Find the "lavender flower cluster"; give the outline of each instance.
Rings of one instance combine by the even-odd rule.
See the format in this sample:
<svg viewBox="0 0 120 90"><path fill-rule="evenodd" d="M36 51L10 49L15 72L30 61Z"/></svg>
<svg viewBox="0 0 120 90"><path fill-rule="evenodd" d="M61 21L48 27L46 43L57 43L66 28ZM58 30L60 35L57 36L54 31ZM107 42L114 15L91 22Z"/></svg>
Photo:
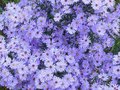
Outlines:
<svg viewBox="0 0 120 90"><path fill-rule="evenodd" d="M0 14L0 34L1 32L0 39L0 85L8 88L12 90L120 90L120 52L115 54L111 52L111 48L114 46L116 38L119 38L120 34L120 5L115 5L115 0L20 0L19 4L12 3L8 3L5 8L5 11Z"/></svg>

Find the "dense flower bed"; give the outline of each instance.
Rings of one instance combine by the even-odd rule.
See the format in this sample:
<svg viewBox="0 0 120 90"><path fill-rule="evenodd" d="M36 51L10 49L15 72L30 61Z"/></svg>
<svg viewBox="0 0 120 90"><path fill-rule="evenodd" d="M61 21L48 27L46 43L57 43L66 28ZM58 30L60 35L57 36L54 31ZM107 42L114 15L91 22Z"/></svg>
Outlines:
<svg viewBox="0 0 120 90"><path fill-rule="evenodd" d="M11 2L4 7L4 11L0 15L0 86L4 86L12 90L74 90L120 90L120 51L120 5L113 0L20 0L18 4Z"/></svg>

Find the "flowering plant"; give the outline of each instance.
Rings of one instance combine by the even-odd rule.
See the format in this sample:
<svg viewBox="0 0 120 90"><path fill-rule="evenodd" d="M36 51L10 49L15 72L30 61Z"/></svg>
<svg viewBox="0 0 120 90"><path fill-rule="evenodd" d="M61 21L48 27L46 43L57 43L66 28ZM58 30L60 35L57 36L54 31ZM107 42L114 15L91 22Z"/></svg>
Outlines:
<svg viewBox="0 0 120 90"><path fill-rule="evenodd" d="M57 0L15 0L15 2L9 2L4 6L1 7L0 22L0 86L4 86L12 90L120 90L120 37L120 7L119 0Z"/></svg>

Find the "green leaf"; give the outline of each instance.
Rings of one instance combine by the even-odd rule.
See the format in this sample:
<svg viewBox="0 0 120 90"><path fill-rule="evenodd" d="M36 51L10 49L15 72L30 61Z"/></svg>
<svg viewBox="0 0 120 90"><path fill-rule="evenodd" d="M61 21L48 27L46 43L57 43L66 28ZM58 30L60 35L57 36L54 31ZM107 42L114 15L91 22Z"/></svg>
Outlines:
<svg viewBox="0 0 120 90"><path fill-rule="evenodd" d="M115 41L115 43L111 50L111 51L113 54L117 54L120 50L120 38L117 38Z"/></svg>
<svg viewBox="0 0 120 90"><path fill-rule="evenodd" d="M120 3L120 0L114 0L116 1L116 5Z"/></svg>
<svg viewBox="0 0 120 90"><path fill-rule="evenodd" d="M17 3L21 1L19 0L2 0L1 2L4 4L6 4L10 2L14 2Z"/></svg>
<svg viewBox="0 0 120 90"><path fill-rule="evenodd" d="M5 87L0 87L0 90L9 90Z"/></svg>
<svg viewBox="0 0 120 90"><path fill-rule="evenodd" d="M0 13L4 12L3 11L2 7L0 7Z"/></svg>
<svg viewBox="0 0 120 90"><path fill-rule="evenodd" d="M20 0L14 0L15 4L16 3L20 2Z"/></svg>
<svg viewBox="0 0 120 90"><path fill-rule="evenodd" d="M3 3L6 4L10 1L7 0L2 0Z"/></svg>

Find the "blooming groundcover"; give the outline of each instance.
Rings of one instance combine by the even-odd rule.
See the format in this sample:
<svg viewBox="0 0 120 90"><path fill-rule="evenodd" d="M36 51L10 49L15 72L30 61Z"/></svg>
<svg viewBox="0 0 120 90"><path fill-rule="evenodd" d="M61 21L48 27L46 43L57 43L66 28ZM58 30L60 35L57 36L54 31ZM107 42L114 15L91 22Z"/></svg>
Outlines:
<svg viewBox="0 0 120 90"><path fill-rule="evenodd" d="M120 28L120 9L119 0L1 0L0 3L0 65L0 82L1 90L7 89L16 90L116 90L120 90Z"/></svg>

